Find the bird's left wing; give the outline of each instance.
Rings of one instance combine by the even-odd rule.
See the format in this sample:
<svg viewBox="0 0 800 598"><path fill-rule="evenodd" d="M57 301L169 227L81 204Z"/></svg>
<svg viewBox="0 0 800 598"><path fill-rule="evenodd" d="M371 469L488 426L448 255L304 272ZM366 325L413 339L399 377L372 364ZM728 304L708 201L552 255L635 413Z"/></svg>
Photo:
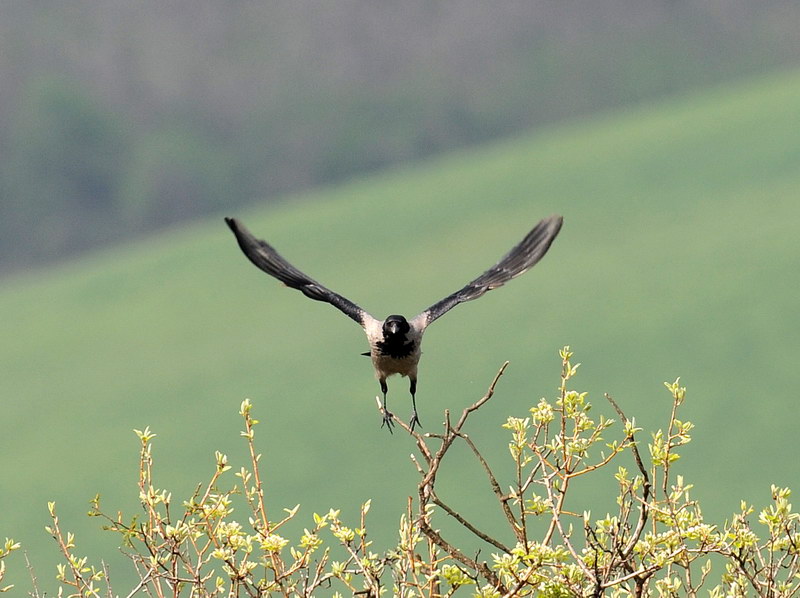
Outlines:
<svg viewBox="0 0 800 598"><path fill-rule="evenodd" d="M460 303L478 298L488 291L501 286L513 278L522 274L532 267L545 255L561 228L563 220L562 216L554 215L541 221L514 247L496 264L461 289L439 301L417 316L411 323L418 329L422 329Z"/></svg>
<svg viewBox="0 0 800 598"><path fill-rule="evenodd" d="M305 295L312 299L329 303L357 322L363 327L374 318L358 306L344 297L330 290L306 275L293 266L270 245L264 241L256 238L250 232L240 221L234 218L225 218L226 222L236 236L239 246L252 263L265 272L279 280L289 287L299 290Z"/></svg>

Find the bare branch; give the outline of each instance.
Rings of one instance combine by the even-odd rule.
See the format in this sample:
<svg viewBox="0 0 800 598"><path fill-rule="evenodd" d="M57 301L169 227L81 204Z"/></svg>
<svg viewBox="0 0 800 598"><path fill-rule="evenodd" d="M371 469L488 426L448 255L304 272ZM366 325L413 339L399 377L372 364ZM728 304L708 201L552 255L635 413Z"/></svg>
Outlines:
<svg viewBox="0 0 800 598"><path fill-rule="evenodd" d="M518 540L524 543L524 535L515 517L508 504L508 498L503 492L493 472L486 461L483 457L470 437L465 434L458 435L466 442L478 460L487 476L493 491L499 502L503 511Z"/></svg>
<svg viewBox="0 0 800 598"><path fill-rule="evenodd" d="M479 538L507 553L511 552L509 548L497 540L489 536L477 528L458 513L452 509L446 504L439 499L436 495L432 495L431 500L433 503L440 507L449 515L457 521L463 526Z"/></svg>
<svg viewBox="0 0 800 598"><path fill-rule="evenodd" d="M637 467L643 478L643 496L640 505L640 514L635 531L633 533L628 544L622 551L622 558L627 559L632 552L635 546L642 534L648 518L649 507L649 503L651 495L651 484L649 476L641 458L633 433L631 433L631 448ZM605 397L609 402L618 414L622 422L627 425L631 422L610 394L605 393Z"/></svg>
<svg viewBox="0 0 800 598"><path fill-rule="evenodd" d="M429 526L427 521L419 521L420 530L438 546L454 559L478 572L494 587L503 594L507 591L495 573L484 563L480 563L468 557L461 551L444 540L438 532Z"/></svg>

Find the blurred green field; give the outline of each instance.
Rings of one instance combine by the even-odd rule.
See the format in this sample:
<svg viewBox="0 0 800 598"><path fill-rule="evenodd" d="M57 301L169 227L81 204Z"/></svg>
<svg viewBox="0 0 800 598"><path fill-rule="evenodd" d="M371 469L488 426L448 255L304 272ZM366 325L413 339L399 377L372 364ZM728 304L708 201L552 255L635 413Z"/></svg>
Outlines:
<svg viewBox="0 0 800 598"><path fill-rule="evenodd" d="M479 300L458 307L426 333L418 396L424 430L436 432L444 410L458 411L480 396L503 361L512 362L494 400L471 422L470 433L496 464L508 460L502 423L507 415L523 415L542 396L554 396L559 374L558 348L570 343L583 365L575 384L605 413L602 394L609 391L645 431L663 424L671 403L662 382L681 376L689 397L683 416L698 426L679 468L695 486L707 516L719 523L744 499L765 503L771 482L800 487L800 462L797 458L800 259L800 73L795 71L561 126L286 199L281 207L236 213L299 267L379 317L400 312L410 317L489 267L543 215L563 213L566 224L550 253L533 271ZM55 546L45 533L47 500L56 500L64 527L78 533L78 553L111 557L113 577L126 581L114 539L84 514L97 491L110 511L136 509L137 440L131 429L149 425L155 432L156 477L178 497L185 497L212 472L214 449L244 457L237 407L246 396L253 400L272 510L301 503L300 524L333 505L355 520L360 503L372 497L371 522L377 548L386 548L416 480L409 438L381 430L374 399L377 392L362 332L334 309L284 288L246 262L220 216L54 267L3 280L0 289L0 382L2 388L0 534L23 542L43 587L54 587ZM488 521L493 499L488 489L465 490L465 480L478 469L459 453L443 481L454 506ZM406 379L390 379L390 407L403 418L411 412ZM22 557L11 558L8 579L21 590L29 585Z"/></svg>

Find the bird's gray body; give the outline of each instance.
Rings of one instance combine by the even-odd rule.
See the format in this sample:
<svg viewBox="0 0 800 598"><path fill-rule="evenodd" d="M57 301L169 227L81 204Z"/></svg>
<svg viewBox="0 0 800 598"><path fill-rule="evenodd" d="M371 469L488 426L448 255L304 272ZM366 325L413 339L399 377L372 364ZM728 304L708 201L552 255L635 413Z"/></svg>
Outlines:
<svg viewBox="0 0 800 598"><path fill-rule="evenodd" d="M412 429L419 423L415 402L416 385L422 337L428 325L460 303L472 300L524 273L543 257L560 230L562 223L561 216L552 216L541 221L510 251L493 266L462 288L434 304L410 320L398 315L392 315L383 320L378 320L354 303L310 278L292 265L267 243L254 237L241 222L233 218L225 218L226 222L234 233L243 252L256 266L290 287L299 290L309 298L329 303L362 326L369 342L371 359L383 393L384 422L391 429L393 416L386 408L387 378L395 374L408 377L414 410L411 422Z"/></svg>
<svg viewBox="0 0 800 598"><path fill-rule="evenodd" d="M375 371L377 379L383 380L395 374L416 379L417 375L417 368L421 355L421 343L424 329L415 325L415 320L409 321L410 329L401 339L402 346L409 348L407 354L393 355L386 351L383 347L385 340L383 332L384 321L378 320L369 316L366 320L364 328L370 347L370 355Z"/></svg>

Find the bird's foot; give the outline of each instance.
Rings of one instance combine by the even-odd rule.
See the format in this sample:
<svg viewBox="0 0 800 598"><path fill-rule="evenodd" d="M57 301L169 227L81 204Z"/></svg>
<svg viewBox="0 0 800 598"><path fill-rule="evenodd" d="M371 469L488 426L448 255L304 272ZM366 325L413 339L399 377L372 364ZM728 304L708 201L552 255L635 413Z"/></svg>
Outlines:
<svg viewBox="0 0 800 598"><path fill-rule="evenodd" d="M409 423L410 423L410 427L413 432L416 426L422 427L417 411L415 410L413 413Z"/></svg>
<svg viewBox="0 0 800 598"><path fill-rule="evenodd" d="M382 408L383 416L383 420L381 426L382 429L385 425L389 432L393 434L393 429L395 422L393 421L394 415L384 407Z"/></svg>

